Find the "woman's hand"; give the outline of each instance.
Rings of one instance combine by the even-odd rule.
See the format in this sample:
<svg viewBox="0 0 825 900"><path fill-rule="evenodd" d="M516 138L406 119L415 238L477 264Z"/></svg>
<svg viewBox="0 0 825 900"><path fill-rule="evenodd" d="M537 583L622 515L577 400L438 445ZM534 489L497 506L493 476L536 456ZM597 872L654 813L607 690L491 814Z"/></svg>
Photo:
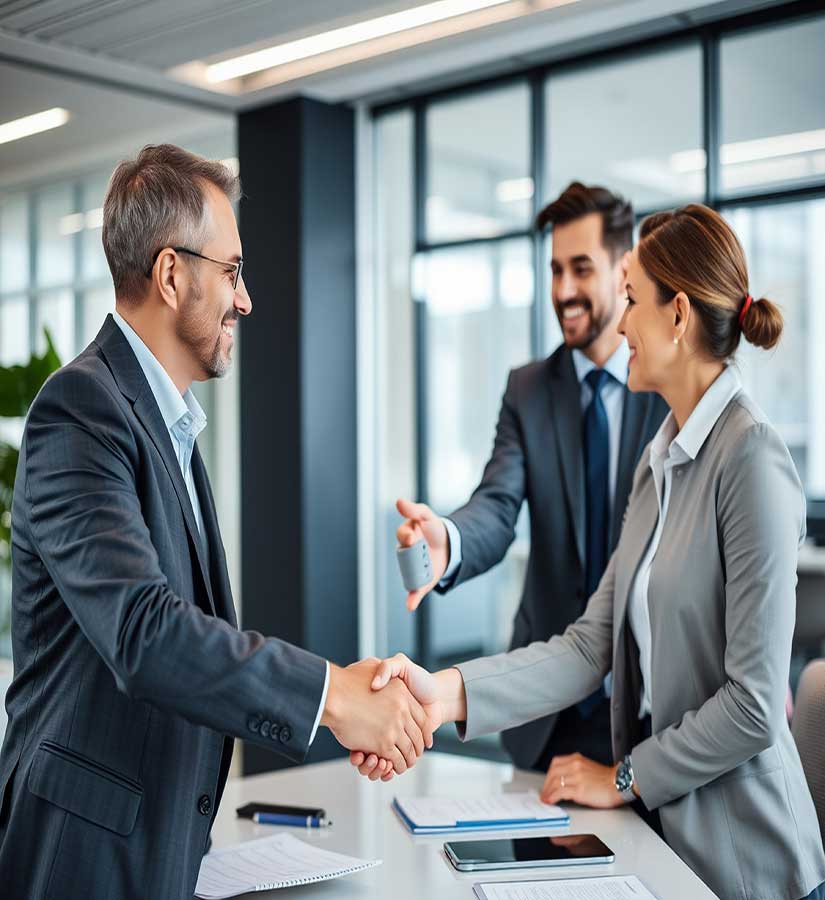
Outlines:
<svg viewBox="0 0 825 900"><path fill-rule="evenodd" d="M434 732L443 721L443 712L438 696L437 683L435 677L425 669L413 663L403 654L398 653L380 664L371 685L373 691L383 690L393 677L403 680L408 689L421 705L427 717L429 729ZM373 781L379 778L384 781L390 781L396 772L389 760L380 758L375 754L366 754L360 751L350 753L351 764L357 767L360 773Z"/></svg>
<svg viewBox="0 0 825 900"><path fill-rule="evenodd" d="M615 786L615 779L618 765L605 766L576 753L569 755L562 755L554 757L549 768L540 796L542 801L551 805L563 800L573 801L581 805L597 808L611 808L624 805L624 801Z"/></svg>

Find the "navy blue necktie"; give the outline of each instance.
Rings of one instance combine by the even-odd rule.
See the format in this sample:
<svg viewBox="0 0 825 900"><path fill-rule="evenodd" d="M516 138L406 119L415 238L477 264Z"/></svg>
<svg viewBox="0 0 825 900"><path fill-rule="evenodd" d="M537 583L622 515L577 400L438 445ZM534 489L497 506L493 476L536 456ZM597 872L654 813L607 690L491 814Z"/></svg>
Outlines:
<svg viewBox="0 0 825 900"><path fill-rule="evenodd" d="M607 415L601 392L610 377L604 369L592 369L585 378L594 395L585 412L583 424L583 444L585 467L586 529L585 586L587 600L594 593L607 565L609 521L609 428ZM591 714L605 694L601 686L597 691L577 705L580 713L585 717Z"/></svg>

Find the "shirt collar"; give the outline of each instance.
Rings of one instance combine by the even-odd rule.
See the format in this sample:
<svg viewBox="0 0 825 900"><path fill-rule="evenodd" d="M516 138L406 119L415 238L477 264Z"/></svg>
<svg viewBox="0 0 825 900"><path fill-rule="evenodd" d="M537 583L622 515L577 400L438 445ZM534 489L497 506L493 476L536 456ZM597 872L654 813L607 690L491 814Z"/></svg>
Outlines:
<svg viewBox="0 0 825 900"><path fill-rule="evenodd" d="M168 373L140 337L129 324L118 312L114 311L112 316L129 343L143 371L155 398L167 429L171 431L178 423L183 430L196 436L205 427L207 422L205 414L190 388L182 396Z"/></svg>
<svg viewBox="0 0 825 900"><path fill-rule="evenodd" d="M678 448L687 459L695 460L704 443L720 417L730 402L741 390L741 381L737 371L732 365L728 365L706 391L678 434L675 419L671 411L664 420L651 444L651 462L655 456L660 458Z"/></svg>
<svg viewBox="0 0 825 900"><path fill-rule="evenodd" d="M603 367L619 384L626 385L629 365L630 351L626 341L622 340L618 348L607 361ZM573 349L572 353L577 379L581 385L590 371L596 368L595 363L591 360L579 349Z"/></svg>

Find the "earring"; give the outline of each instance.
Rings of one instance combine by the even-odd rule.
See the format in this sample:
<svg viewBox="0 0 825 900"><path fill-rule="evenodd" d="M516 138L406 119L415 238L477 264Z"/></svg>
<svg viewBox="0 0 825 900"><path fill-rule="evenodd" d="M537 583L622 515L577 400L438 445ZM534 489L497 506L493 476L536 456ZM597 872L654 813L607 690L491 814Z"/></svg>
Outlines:
<svg viewBox="0 0 825 900"><path fill-rule="evenodd" d="M673 339L673 343L674 345L678 345L679 341L678 337L674 337Z"/></svg>

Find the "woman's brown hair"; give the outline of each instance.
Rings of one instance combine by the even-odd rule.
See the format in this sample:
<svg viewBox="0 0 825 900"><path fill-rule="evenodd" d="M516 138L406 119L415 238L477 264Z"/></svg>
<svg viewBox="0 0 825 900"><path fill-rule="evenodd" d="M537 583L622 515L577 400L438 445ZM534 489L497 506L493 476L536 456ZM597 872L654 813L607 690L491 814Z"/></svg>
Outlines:
<svg viewBox="0 0 825 900"><path fill-rule="evenodd" d="M734 355L742 334L749 343L765 348L774 348L781 335L784 320L777 306L765 298L755 299L745 306L749 295L747 267L743 250L734 232L718 213L702 204L690 204L674 211L654 214L646 218L641 225L638 258L645 271L656 283L660 302L667 303L680 291L686 294L701 323L705 350L712 358L725 361Z"/></svg>

